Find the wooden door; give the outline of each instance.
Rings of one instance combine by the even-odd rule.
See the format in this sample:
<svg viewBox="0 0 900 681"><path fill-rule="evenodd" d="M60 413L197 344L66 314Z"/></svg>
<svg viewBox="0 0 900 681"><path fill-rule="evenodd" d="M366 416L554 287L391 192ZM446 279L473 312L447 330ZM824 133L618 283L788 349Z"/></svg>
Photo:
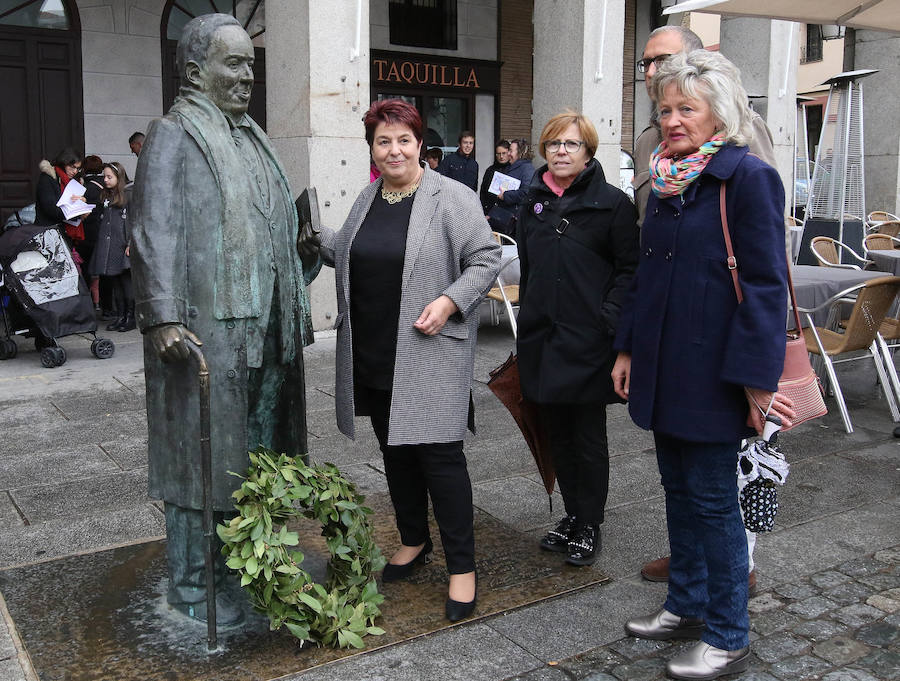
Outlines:
<svg viewBox="0 0 900 681"><path fill-rule="evenodd" d="M0 225L15 210L33 202L40 159L50 159L68 145L83 153L84 137L80 40L77 32L3 26L0 30L0 82L4 85L0 99Z"/></svg>

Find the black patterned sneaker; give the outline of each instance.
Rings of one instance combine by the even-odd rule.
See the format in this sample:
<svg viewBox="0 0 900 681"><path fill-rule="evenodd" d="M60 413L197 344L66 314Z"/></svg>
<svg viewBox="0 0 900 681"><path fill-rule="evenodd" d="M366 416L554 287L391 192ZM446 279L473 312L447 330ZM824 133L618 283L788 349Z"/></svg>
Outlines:
<svg viewBox="0 0 900 681"><path fill-rule="evenodd" d="M567 547L571 536L577 524L575 516L567 516L563 517L555 528L547 533L540 541L540 547L545 550L555 552L563 553L567 551Z"/></svg>
<svg viewBox="0 0 900 681"><path fill-rule="evenodd" d="M594 564L596 558L596 554L601 548L601 536L598 524L578 523L572 534L567 546L567 554L566 562L573 565L582 566Z"/></svg>

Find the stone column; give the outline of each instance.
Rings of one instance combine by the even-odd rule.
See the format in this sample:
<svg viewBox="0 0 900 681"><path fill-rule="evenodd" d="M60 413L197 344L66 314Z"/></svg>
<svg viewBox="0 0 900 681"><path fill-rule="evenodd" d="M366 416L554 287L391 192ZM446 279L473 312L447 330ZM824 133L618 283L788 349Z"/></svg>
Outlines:
<svg viewBox="0 0 900 681"><path fill-rule="evenodd" d="M900 99L900 82L897 78L896 66L900 61L900 36L879 31L857 30L855 37L855 69L879 69L879 72L861 80L864 100L864 151L865 155L866 211L883 210L900 215L900 132L896 104Z"/></svg>
<svg viewBox="0 0 900 681"><path fill-rule="evenodd" d="M741 69L743 85L749 95L762 96L762 99L753 99L753 106L766 121L773 136L777 168L785 186L786 204L789 209L793 183L794 135L796 114L796 79L799 60L799 33L796 23L752 18L732 18L722 17L720 33L720 51Z"/></svg>
<svg viewBox="0 0 900 681"><path fill-rule="evenodd" d="M370 103L369 48L369 0L348 0L344 2L320 2L313 0L266 0L266 79L268 133L287 172L295 195L299 195L306 186L316 186L322 222L333 229L340 229L358 193L368 183L369 153L361 120ZM310 289L314 329L331 329L336 313L333 269L324 268Z"/></svg>
<svg viewBox="0 0 900 681"><path fill-rule="evenodd" d="M622 68L625 12L624 0L534 0L534 56L532 140L538 153L537 143L541 130L551 116L568 107L583 113L596 125L600 140L596 156L602 166L608 182L618 187L619 155L621 146ZM535 159L535 166L539 167L540 159Z"/></svg>

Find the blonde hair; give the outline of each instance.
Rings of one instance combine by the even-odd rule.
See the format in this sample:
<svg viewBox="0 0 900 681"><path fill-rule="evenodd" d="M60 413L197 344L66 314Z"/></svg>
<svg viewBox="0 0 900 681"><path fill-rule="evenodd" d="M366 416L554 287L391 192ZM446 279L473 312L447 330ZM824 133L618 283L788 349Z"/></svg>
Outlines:
<svg viewBox="0 0 900 681"><path fill-rule="evenodd" d="M739 69L720 53L703 50L672 55L660 65L651 82L651 97L658 105L666 89L672 84L681 95L695 99L702 99L708 103L726 141L739 146L747 145L752 138L751 113L746 92L743 88Z"/></svg>
<svg viewBox="0 0 900 681"><path fill-rule="evenodd" d="M593 158L599 143L599 136L593 123L585 116L570 109L566 110L550 118L541 133L539 143L540 149L545 158L545 143L559 138L571 124L575 124L588 152L589 157Z"/></svg>

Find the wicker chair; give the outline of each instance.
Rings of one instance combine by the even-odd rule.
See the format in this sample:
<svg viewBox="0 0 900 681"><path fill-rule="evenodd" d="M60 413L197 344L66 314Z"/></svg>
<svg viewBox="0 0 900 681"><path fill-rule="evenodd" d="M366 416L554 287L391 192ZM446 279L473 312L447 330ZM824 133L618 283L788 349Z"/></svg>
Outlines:
<svg viewBox="0 0 900 681"><path fill-rule="evenodd" d="M866 256L870 251L883 250L892 250L900 246L900 238L880 233L867 234L863 241Z"/></svg>
<svg viewBox="0 0 900 681"><path fill-rule="evenodd" d="M803 222L797 218L792 216L786 216L784 219L786 227L799 227L803 225Z"/></svg>
<svg viewBox="0 0 900 681"><path fill-rule="evenodd" d="M884 364L886 358L884 354L883 343L878 334L889 310L900 291L900 277L879 277L841 292L813 309L797 308L806 315L809 326L803 329L808 352L820 357L824 363L828 382L833 389L847 433L852 433L853 429L845 401L834 368L835 364L872 357L894 421L900 421L900 411L897 406L897 389ZM814 325L812 313L835 304L856 292L857 297L843 333ZM839 356L867 349L869 353L834 359Z"/></svg>
<svg viewBox="0 0 900 681"><path fill-rule="evenodd" d="M893 220L879 223L874 226L874 233L895 237L900 236L900 221Z"/></svg>
<svg viewBox="0 0 900 681"><path fill-rule="evenodd" d="M490 302L492 323L496 326L499 322L499 313L497 309L497 305L504 305L514 338L517 338L517 325L515 313L519 305L519 284L505 283L510 266L519 260L518 254L503 264L497 278L496 285L489 290L486 297ZM496 241L502 245L518 246L513 238L499 232L492 232Z"/></svg>
<svg viewBox="0 0 900 681"><path fill-rule="evenodd" d="M852 255L864 267L872 264L871 261L859 255L851 248L845 244L829 237L819 236L812 239L810 245L811 250L819 265L822 266L859 270L863 268L858 265L847 263L841 263L838 247Z"/></svg>
<svg viewBox="0 0 900 681"><path fill-rule="evenodd" d="M869 213L866 219L866 223L869 228L873 229L877 227L877 225L883 222L894 221L900 221L900 217L885 211L874 211Z"/></svg>

